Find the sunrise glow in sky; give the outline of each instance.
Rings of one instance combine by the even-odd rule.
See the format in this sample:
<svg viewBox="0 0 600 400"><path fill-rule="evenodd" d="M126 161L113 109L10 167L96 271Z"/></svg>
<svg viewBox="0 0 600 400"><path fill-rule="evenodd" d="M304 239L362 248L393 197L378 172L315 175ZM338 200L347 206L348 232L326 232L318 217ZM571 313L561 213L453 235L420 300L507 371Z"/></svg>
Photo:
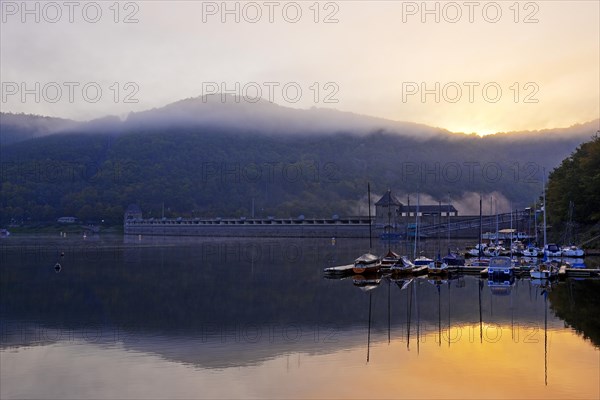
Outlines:
<svg viewBox="0 0 600 400"><path fill-rule="evenodd" d="M2 86L1 111L31 113L78 119L89 119L158 107L181 99L221 91L251 97L258 95L281 105L300 108L327 107L395 120L418 122L459 132L486 134L501 131L532 130L567 126L600 118L600 2L594 1L405 2L401 1L267 2L82 2L70 7L58 3L27 2L2 1L1 5L0 66Z"/></svg>

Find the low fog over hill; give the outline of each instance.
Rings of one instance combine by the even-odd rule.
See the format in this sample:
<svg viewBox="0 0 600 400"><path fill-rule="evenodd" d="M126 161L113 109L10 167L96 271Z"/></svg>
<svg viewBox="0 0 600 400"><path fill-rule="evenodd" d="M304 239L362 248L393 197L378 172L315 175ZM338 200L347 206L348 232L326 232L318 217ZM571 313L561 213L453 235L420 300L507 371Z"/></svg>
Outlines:
<svg viewBox="0 0 600 400"><path fill-rule="evenodd" d="M449 194L461 212L473 212L473 199L480 193L500 200L499 208L525 207L540 194L543 170L550 171L599 129L599 120L571 127L537 132L514 132L485 136L467 135L407 122L397 122L329 109L292 109L260 100L255 103L229 96L187 99L156 109L130 114L125 118L110 117L84 122L20 114L1 114L2 151L2 219L51 219L65 214L91 220L101 218L118 221L124 208L130 203L139 203L144 211L156 216L164 203L168 214L212 217L249 215L253 199L258 215L294 216L300 214L319 216L366 213L366 182L370 181L375 194L391 188L404 198L419 191L430 201L445 200Z"/></svg>

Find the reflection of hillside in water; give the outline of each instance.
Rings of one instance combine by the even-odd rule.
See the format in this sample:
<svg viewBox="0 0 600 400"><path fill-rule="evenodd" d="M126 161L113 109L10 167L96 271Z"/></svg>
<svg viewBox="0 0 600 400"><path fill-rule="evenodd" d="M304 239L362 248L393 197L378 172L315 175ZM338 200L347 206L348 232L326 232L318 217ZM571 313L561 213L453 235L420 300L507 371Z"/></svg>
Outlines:
<svg viewBox="0 0 600 400"><path fill-rule="evenodd" d="M242 241L236 242L210 241L203 245L193 241L187 246L168 241L163 247L127 247L108 252L98 252L93 258L67 254L61 273L56 273L36 256L30 259L26 254L8 254L1 270L1 288L2 345L10 347L79 340L110 344L121 343L128 348L161 355L166 358L209 367L222 367L256 362L290 352L321 354L366 344L370 299L372 307L370 341L377 343L388 340L414 340L418 337L437 334L441 338L449 329L478 335L480 326L497 326L526 329L542 328L544 319L544 302L540 289L518 279L506 296L496 296L486 282L474 277L462 277L434 285L421 278L406 286L404 281L389 285L385 280L367 296L353 285L351 280L327 280L322 277L322 262L314 257L332 257L330 244L321 245L316 241ZM560 284L551 290L552 309L566 320L577 310L577 318L584 320L584 312L592 312L592 308L554 306L555 299L567 286ZM549 313L548 329L563 329L563 321ZM357 247L349 245L336 256L342 258L355 253ZM583 325L584 334L592 338L588 325ZM245 247L251 253L238 252Z"/></svg>
<svg viewBox="0 0 600 400"><path fill-rule="evenodd" d="M558 285L549 293L550 308L556 316L563 320L579 334L588 339L596 346L600 348L600 280L569 280L563 284Z"/></svg>

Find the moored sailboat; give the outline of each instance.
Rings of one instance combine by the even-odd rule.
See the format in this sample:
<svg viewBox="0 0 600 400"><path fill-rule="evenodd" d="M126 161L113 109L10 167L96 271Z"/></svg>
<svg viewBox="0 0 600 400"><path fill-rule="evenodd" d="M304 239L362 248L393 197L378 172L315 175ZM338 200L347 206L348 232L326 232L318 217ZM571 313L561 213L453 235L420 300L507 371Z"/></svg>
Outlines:
<svg viewBox="0 0 600 400"><path fill-rule="evenodd" d="M354 262L353 272L356 274L361 274L374 273L378 272L381 268L381 262L378 256L369 253L365 253L356 259Z"/></svg>
<svg viewBox="0 0 600 400"><path fill-rule="evenodd" d="M544 252L545 256L550 257L560 257L562 256L562 252L560 248L557 244L551 243L544 246Z"/></svg>
<svg viewBox="0 0 600 400"><path fill-rule="evenodd" d="M562 257L571 257L575 258L579 257L583 257L586 255L585 254L584 250L574 245L570 246L566 246L561 248L561 253Z"/></svg>
<svg viewBox="0 0 600 400"><path fill-rule="evenodd" d="M408 257L402 256L399 261L390 267L390 271L395 275L406 275L412 273L416 266L407 258Z"/></svg>
<svg viewBox="0 0 600 400"><path fill-rule="evenodd" d="M543 262L536 265L530 270L530 275L532 279L550 279L556 275L556 272L553 267L552 263Z"/></svg>
<svg viewBox="0 0 600 400"><path fill-rule="evenodd" d="M428 265L428 274L433 275L442 275L447 273L448 271L448 264L447 264L440 259L436 259L438 260L433 261L429 264Z"/></svg>

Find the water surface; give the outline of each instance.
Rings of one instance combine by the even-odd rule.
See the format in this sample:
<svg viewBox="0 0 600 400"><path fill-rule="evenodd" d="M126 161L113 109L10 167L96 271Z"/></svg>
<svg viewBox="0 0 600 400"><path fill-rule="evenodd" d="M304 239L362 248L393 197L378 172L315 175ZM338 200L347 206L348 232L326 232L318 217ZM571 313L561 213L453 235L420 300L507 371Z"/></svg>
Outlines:
<svg viewBox="0 0 600 400"><path fill-rule="evenodd" d="M364 292L349 279L337 280L323 279L322 268L332 263L345 264L369 248L364 240L236 239L176 238L102 236L98 237L14 236L2 240L0 276L1 301L0 394L2 398L502 398L600 398L600 316L600 281L570 280L545 288L528 280L517 280L504 287L495 287L476 277L463 277L437 282L425 278L397 281L383 279L372 291ZM376 242L377 252L384 253L388 244Z"/></svg>

